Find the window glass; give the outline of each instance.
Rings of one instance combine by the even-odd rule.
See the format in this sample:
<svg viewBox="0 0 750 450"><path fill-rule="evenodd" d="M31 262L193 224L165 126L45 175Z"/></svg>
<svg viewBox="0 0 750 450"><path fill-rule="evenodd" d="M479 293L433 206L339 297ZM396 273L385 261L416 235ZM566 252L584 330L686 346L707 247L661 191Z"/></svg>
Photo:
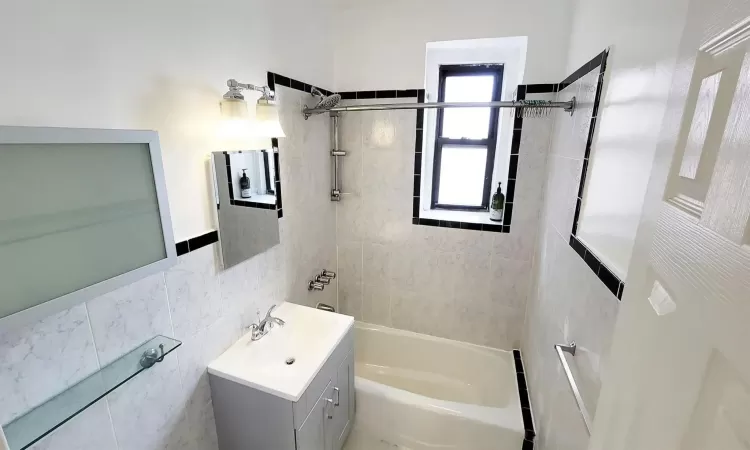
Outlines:
<svg viewBox="0 0 750 450"><path fill-rule="evenodd" d="M457 146L445 145L442 149L440 172L440 182L438 198L438 203L445 205L480 206L482 205L487 154L487 148L482 146Z"/></svg>
<svg viewBox="0 0 750 450"><path fill-rule="evenodd" d="M444 110L442 137L458 139L464 138L477 139L486 139L488 135L491 108L449 108ZM492 75L475 75L473 76L449 76L445 78L445 89L444 102L487 102L492 101L493 89L496 78Z"/></svg>

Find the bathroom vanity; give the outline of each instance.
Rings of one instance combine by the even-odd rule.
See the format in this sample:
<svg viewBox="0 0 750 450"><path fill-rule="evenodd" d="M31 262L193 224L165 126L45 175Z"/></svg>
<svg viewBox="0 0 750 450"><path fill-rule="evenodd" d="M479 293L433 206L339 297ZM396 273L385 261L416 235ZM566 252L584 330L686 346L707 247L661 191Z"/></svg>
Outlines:
<svg viewBox="0 0 750 450"><path fill-rule="evenodd" d="M275 326L262 338L252 341L252 333L248 333L208 366L220 450L341 450L353 423L355 406L354 386L353 317L346 316L285 302L274 311L274 316L285 322L284 326Z"/></svg>

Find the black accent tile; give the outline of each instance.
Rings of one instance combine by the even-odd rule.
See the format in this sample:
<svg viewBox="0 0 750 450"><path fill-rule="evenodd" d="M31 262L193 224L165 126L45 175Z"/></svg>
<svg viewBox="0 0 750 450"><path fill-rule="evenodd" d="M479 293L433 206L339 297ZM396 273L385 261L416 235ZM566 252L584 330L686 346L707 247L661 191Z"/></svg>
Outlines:
<svg viewBox="0 0 750 450"><path fill-rule="evenodd" d="M421 190L421 175L417 174L414 175L413 192L413 196L418 197L422 194L420 192Z"/></svg>
<svg viewBox="0 0 750 450"><path fill-rule="evenodd" d="M517 378L518 386L519 390L527 390L527 387L525 377L523 372L519 373L517 373Z"/></svg>
<svg viewBox="0 0 750 450"><path fill-rule="evenodd" d="M518 116L514 110L514 123L513 128L515 133L515 130L521 130L523 125L523 118Z"/></svg>
<svg viewBox="0 0 750 450"><path fill-rule="evenodd" d="M533 421L532 417L531 410L530 408L522 408L522 415L525 429L533 431Z"/></svg>
<svg viewBox="0 0 750 450"><path fill-rule="evenodd" d="M376 98L381 99L390 99L397 98L397 92L399 91L393 90L379 90L381 91L376 91Z"/></svg>
<svg viewBox="0 0 750 450"><path fill-rule="evenodd" d="M278 209L277 211L277 215L279 219L283 218L283 211L282 209Z"/></svg>
<svg viewBox="0 0 750 450"><path fill-rule="evenodd" d="M420 197L413 197L413 213L412 217L415 218L419 218L420 206Z"/></svg>
<svg viewBox="0 0 750 450"><path fill-rule="evenodd" d="M534 450L534 441L532 440L524 439L521 450Z"/></svg>
<svg viewBox="0 0 750 450"><path fill-rule="evenodd" d="M291 79L290 82L290 87L293 89L305 92L305 84L297 80Z"/></svg>
<svg viewBox="0 0 750 450"><path fill-rule="evenodd" d="M273 91L275 91L275 87L274 74L273 72L267 72L267 84L269 88Z"/></svg>
<svg viewBox="0 0 750 450"><path fill-rule="evenodd" d="M358 93L354 92L350 92L352 91L348 92L343 92L339 93L341 96L342 100L354 100L357 98L356 94Z"/></svg>
<svg viewBox="0 0 750 450"><path fill-rule="evenodd" d="M569 242L571 247L575 250L582 259L584 258L586 253L586 249L575 236L571 235L570 240Z"/></svg>
<svg viewBox="0 0 750 450"><path fill-rule="evenodd" d="M527 84L526 87L526 93L529 94L552 93L556 92L558 85L556 84Z"/></svg>
<svg viewBox="0 0 750 450"><path fill-rule="evenodd" d="M581 178L577 195L578 198L581 199L583 198L584 189L585 185L585 181L587 176L588 166L588 159L584 159L581 172Z"/></svg>
<svg viewBox="0 0 750 450"><path fill-rule="evenodd" d="M504 208L504 212L503 219L504 223L510 223L512 219L513 211L513 203L507 202L506 203Z"/></svg>
<svg viewBox="0 0 750 450"><path fill-rule="evenodd" d="M597 68L601 65L605 64L607 52L605 51L597 55L567 77L560 83L560 91L567 87L593 70Z"/></svg>
<svg viewBox="0 0 750 450"><path fill-rule="evenodd" d="M279 147L279 143L278 138L271 138L272 148L277 148Z"/></svg>
<svg viewBox="0 0 750 450"><path fill-rule="evenodd" d="M275 193L277 201L276 204L277 209L282 209L282 199L281 186L281 182L277 180L275 183Z"/></svg>
<svg viewBox="0 0 750 450"><path fill-rule="evenodd" d="M445 221L441 220L440 223L440 227L447 228L451 228L460 229L461 225L461 222L453 221Z"/></svg>
<svg viewBox="0 0 750 450"><path fill-rule="evenodd" d="M596 126L596 117L592 117L590 120L590 124L587 139L585 158L588 158L590 153L594 138Z"/></svg>
<svg viewBox="0 0 750 450"><path fill-rule="evenodd" d="M415 175L419 175L421 174L422 160L422 153L415 153L414 164L414 173Z"/></svg>
<svg viewBox="0 0 750 450"><path fill-rule="evenodd" d="M417 102L420 103L425 103L426 93L425 89L419 89L417 93Z"/></svg>
<svg viewBox="0 0 750 450"><path fill-rule="evenodd" d="M603 89L604 79L604 75L605 74L601 73L598 80L596 93L595 96L592 114L592 117L598 117L599 106Z"/></svg>
<svg viewBox="0 0 750 450"><path fill-rule="evenodd" d="M521 355L520 350L516 349L514 349L513 352L514 360L519 360L521 359Z"/></svg>
<svg viewBox="0 0 750 450"><path fill-rule="evenodd" d="M511 179L516 179L517 174L518 160L519 155L511 155L510 158L509 165L508 178Z"/></svg>
<svg viewBox="0 0 750 450"><path fill-rule="evenodd" d="M415 133L415 152L421 153L423 150L423 130L419 129L417 129Z"/></svg>
<svg viewBox="0 0 750 450"><path fill-rule="evenodd" d="M417 217L413 218L412 219L412 224L415 225L419 225L419 223L420 219Z"/></svg>
<svg viewBox="0 0 750 450"><path fill-rule="evenodd" d="M287 77L277 74L275 74L274 77L275 84L278 85L286 87L291 87L291 80Z"/></svg>
<svg viewBox="0 0 750 450"><path fill-rule="evenodd" d="M235 204L235 200L231 199L230 200L230 205L234 206Z"/></svg>
<svg viewBox="0 0 750 450"><path fill-rule="evenodd" d="M527 92L527 85L518 85L516 94L516 98L520 100L521 99L525 99L525 96Z"/></svg>
<svg viewBox="0 0 750 450"><path fill-rule="evenodd" d="M624 283L621 282L619 286L618 292L617 296L619 300L621 300L623 295L625 286Z"/></svg>
<svg viewBox="0 0 750 450"><path fill-rule="evenodd" d="M516 373L523 373L524 371L523 364L521 359L520 356L517 358L514 357L514 362Z"/></svg>
<svg viewBox="0 0 750 450"><path fill-rule="evenodd" d="M417 97L418 95L418 89L411 89L407 90L398 90L397 93L397 98L410 98Z"/></svg>
<svg viewBox="0 0 750 450"><path fill-rule="evenodd" d="M482 231L489 232L503 233L503 225L499 224L496 225L492 224L483 224L482 227Z"/></svg>
<svg viewBox="0 0 750 450"><path fill-rule="evenodd" d="M423 129L424 121L424 109L420 109L416 111L416 128L419 129Z"/></svg>
<svg viewBox="0 0 750 450"><path fill-rule="evenodd" d="M203 235L192 238L188 240L189 251L194 251L201 248L214 243L218 242L218 232L214 230Z"/></svg>
<svg viewBox="0 0 750 450"><path fill-rule="evenodd" d="M375 99L376 97L376 91L357 91L356 94L356 98L359 99Z"/></svg>
<svg viewBox="0 0 750 450"><path fill-rule="evenodd" d="M511 155L520 153L521 136L522 134L521 130L514 130L512 136L511 151Z"/></svg>
<svg viewBox="0 0 750 450"><path fill-rule="evenodd" d="M619 291L620 284L621 282L618 277L613 274L606 266L602 265L601 264L598 275L600 280L606 285L615 296L617 296Z"/></svg>
<svg viewBox="0 0 750 450"><path fill-rule="evenodd" d="M512 180L508 180L508 183L506 187L506 202L512 203L514 199L516 180L510 179Z"/></svg>
<svg viewBox="0 0 750 450"><path fill-rule="evenodd" d="M469 230L482 231L482 224L465 222L461 222L461 229Z"/></svg>
<svg viewBox="0 0 750 450"><path fill-rule="evenodd" d="M421 225L439 227L441 223L437 220L432 219L420 218L419 220L419 224Z"/></svg>
<svg viewBox="0 0 750 450"><path fill-rule="evenodd" d="M180 256L189 253L189 249L188 240L176 243L176 250L177 256Z"/></svg>
<svg viewBox="0 0 750 450"><path fill-rule="evenodd" d="M503 233L510 233L510 224L505 224L507 225L503 225Z"/></svg>
<svg viewBox="0 0 750 450"><path fill-rule="evenodd" d="M520 402L522 407L529 408L531 407L530 400L528 394L528 390L522 390L520 391L519 392Z"/></svg>
<svg viewBox="0 0 750 450"><path fill-rule="evenodd" d="M227 170L229 170L229 168L231 165L231 161L230 156L228 152L224 152L225 157L225 161L226 165L228 168Z"/></svg>
<svg viewBox="0 0 750 450"><path fill-rule="evenodd" d="M526 429L525 432L525 441L527 440L532 442L535 440L536 434L535 430L531 429Z"/></svg>
<svg viewBox="0 0 750 450"><path fill-rule="evenodd" d="M601 264L597 257L587 250L585 255L584 256L584 261L594 272L594 273L598 275L598 274Z"/></svg>
<svg viewBox="0 0 750 450"><path fill-rule="evenodd" d="M581 203L582 203L580 198L576 198L576 206L573 221L572 235L577 235L578 220L579 218L581 207Z"/></svg>

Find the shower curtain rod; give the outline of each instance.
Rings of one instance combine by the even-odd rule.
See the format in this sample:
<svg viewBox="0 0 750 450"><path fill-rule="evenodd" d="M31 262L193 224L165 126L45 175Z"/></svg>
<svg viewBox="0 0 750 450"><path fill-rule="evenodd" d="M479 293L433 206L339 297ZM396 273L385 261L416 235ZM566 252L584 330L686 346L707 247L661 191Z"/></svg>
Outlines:
<svg viewBox="0 0 750 450"><path fill-rule="evenodd" d="M572 115L576 106L576 100L574 96L570 101L562 102L539 100L526 100L504 101L482 102L443 102L421 103L402 103L358 105L337 106L328 108L311 108L307 107L303 109L303 113L307 119L312 115L321 114L327 112L363 111L382 110L425 109L454 108L471 108L484 107L513 108L524 110L548 110L551 108L561 108Z"/></svg>

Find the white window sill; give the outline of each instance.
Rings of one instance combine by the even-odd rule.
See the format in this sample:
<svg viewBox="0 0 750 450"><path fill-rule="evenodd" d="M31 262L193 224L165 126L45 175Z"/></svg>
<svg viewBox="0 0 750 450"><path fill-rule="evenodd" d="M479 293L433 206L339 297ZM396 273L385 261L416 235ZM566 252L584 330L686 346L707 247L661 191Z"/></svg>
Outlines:
<svg viewBox="0 0 750 450"><path fill-rule="evenodd" d="M492 221L489 217L489 212L484 211L480 212L468 211L432 210L422 210L420 213L420 218L446 221L450 221L470 223L496 225L502 225L503 222Z"/></svg>

